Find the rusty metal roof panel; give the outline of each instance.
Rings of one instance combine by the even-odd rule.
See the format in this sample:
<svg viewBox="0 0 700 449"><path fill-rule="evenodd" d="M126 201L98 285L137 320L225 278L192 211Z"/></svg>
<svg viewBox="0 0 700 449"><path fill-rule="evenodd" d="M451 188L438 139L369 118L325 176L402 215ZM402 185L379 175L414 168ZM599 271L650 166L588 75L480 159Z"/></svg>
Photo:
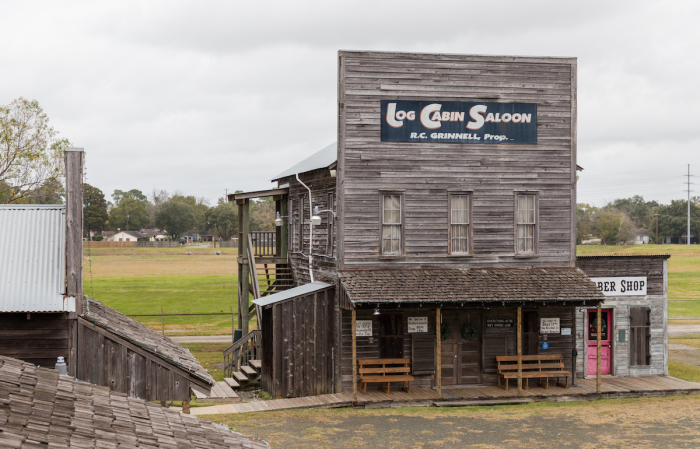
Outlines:
<svg viewBox="0 0 700 449"><path fill-rule="evenodd" d="M0 312L58 312L75 310L74 301L64 300L65 286L65 205L0 205Z"/></svg>

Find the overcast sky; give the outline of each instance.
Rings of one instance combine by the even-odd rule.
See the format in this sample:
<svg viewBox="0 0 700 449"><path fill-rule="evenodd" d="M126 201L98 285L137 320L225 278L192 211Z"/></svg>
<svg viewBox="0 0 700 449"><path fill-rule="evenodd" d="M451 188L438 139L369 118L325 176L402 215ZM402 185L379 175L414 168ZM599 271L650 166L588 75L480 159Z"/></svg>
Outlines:
<svg viewBox="0 0 700 449"><path fill-rule="evenodd" d="M4 1L0 0L0 105L19 97L38 100L61 135L86 150L87 182L103 190L108 198L115 189L166 189L209 198L212 204L228 190L270 189L269 178L336 139L337 50L342 49L541 56L573 56L578 58L578 163L585 168L579 184L579 201L601 205L607 200L639 194L662 202L685 197L682 175L691 163L691 171L700 176L700 139L698 135L700 80L700 1L602 1L568 2L560 1L434 1L212 2ZM700 196L700 177L695 192Z"/></svg>

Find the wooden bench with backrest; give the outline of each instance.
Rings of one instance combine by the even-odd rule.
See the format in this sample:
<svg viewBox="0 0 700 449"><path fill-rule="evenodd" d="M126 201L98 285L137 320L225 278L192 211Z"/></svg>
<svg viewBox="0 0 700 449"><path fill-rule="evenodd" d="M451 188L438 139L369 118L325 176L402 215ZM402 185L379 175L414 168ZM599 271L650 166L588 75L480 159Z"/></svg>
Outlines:
<svg viewBox="0 0 700 449"><path fill-rule="evenodd" d="M569 378L572 372L564 371L563 355L559 354L548 354L544 355L522 355L522 377L525 389L529 389L528 382L530 378L539 378L539 385L545 389L549 388L549 378L557 378L557 385L565 388L569 388ZM497 373L498 379L498 387L508 390L508 379L518 379L518 356L496 356L498 369ZM566 378L564 383L558 382L561 377ZM501 385L501 379L504 379L504 385ZM544 385L541 379L545 380Z"/></svg>
<svg viewBox="0 0 700 449"><path fill-rule="evenodd" d="M395 358L393 359L358 359L359 370L360 388L366 395L367 384L372 382L377 383L386 383L387 387L384 391L390 393L390 382L403 382L403 390L410 393L411 389L411 382L415 378L409 374L411 371L409 358ZM408 388L405 387L408 382Z"/></svg>

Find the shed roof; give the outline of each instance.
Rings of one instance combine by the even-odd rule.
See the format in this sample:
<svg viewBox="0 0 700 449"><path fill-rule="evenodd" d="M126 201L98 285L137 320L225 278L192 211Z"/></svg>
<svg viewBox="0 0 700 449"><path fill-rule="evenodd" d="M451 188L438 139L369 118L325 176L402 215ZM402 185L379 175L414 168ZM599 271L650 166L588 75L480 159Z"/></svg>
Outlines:
<svg viewBox="0 0 700 449"><path fill-rule="evenodd" d="M577 259L583 259L606 258L627 258L634 259L632 258L643 259L647 259L651 258L660 259L669 259L671 256L671 254L637 254L631 255L627 254L623 255L607 254L609 255L585 255L577 256Z"/></svg>
<svg viewBox="0 0 700 449"><path fill-rule="evenodd" d="M337 162L337 141L320 150L286 170L271 179L272 182L299 173L303 173L314 170L324 168L329 168Z"/></svg>
<svg viewBox="0 0 700 449"><path fill-rule="evenodd" d="M145 447L177 448L182 447L248 449L268 449L268 445L262 441L249 438L224 426L116 392L107 387L98 386L67 376L60 376L57 371L33 366L29 363L0 355L0 446L15 447L39 446L74 447Z"/></svg>
<svg viewBox="0 0 700 449"><path fill-rule="evenodd" d="M0 312L58 312L75 310L75 300L64 300L65 288L65 205L0 205L0 273Z"/></svg>
<svg viewBox="0 0 700 449"><path fill-rule="evenodd" d="M214 385L214 380L187 349L168 338L133 319L106 306L100 302L89 298L85 304L85 312L81 317L119 337L128 341L190 373L194 376L204 381L210 385Z"/></svg>
<svg viewBox="0 0 700 449"><path fill-rule="evenodd" d="M362 303L375 304L392 303L500 302L521 303L525 302L602 301L605 297L583 271L576 268L555 268L493 269L449 269L375 270L339 271L342 286L353 304Z"/></svg>
<svg viewBox="0 0 700 449"><path fill-rule="evenodd" d="M254 300L253 303L259 306L265 306L301 296L316 292L328 288L332 288L336 286L318 281L316 281L311 283L302 285Z"/></svg>

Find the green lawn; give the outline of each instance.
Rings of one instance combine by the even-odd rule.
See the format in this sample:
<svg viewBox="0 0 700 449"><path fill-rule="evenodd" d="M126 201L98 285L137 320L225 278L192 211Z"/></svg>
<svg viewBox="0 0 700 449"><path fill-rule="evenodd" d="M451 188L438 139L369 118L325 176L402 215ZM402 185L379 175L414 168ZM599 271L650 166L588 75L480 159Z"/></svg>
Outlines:
<svg viewBox="0 0 700 449"><path fill-rule="evenodd" d="M217 381L224 381L224 360L222 355L223 351L229 347L231 343L184 343L183 346L189 349L192 354L204 368L208 370L211 376Z"/></svg>

